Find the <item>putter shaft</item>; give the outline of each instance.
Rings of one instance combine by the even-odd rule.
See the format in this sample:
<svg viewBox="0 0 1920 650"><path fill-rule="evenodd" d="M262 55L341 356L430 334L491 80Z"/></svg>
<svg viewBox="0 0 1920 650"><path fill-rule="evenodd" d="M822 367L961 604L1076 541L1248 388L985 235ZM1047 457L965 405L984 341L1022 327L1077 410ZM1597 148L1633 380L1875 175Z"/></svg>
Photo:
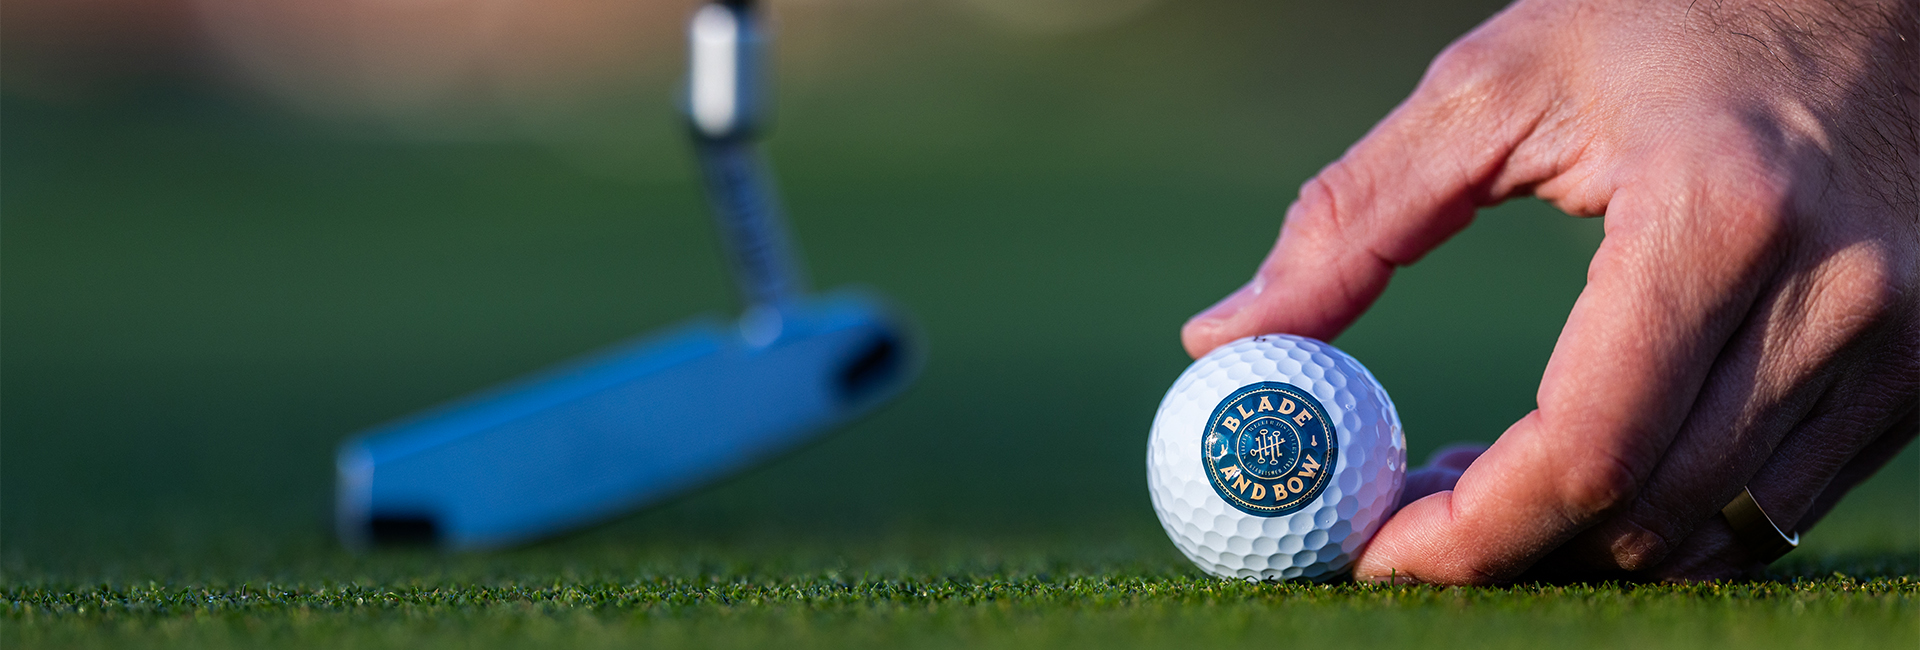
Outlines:
<svg viewBox="0 0 1920 650"><path fill-rule="evenodd" d="M749 311L762 307L786 309L807 289L758 140L765 128L766 85L765 37L752 2L711 2L697 11L689 24L689 67L685 111L714 217L736 284Z"/></svg>

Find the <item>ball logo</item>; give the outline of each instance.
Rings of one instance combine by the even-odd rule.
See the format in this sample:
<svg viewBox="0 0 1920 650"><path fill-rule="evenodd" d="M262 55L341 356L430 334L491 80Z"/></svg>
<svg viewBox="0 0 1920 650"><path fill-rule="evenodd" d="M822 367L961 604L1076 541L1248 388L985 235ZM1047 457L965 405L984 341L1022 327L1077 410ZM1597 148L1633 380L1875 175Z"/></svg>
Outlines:
<svg viewBox="0 0 1920 650"><path fill-rule="evenodd" d="M1269 517L1287 515L1309 504L1323 492L1338 462L1338 441L1333 425L1321 404L1302 389L1282 382L1262 382L1245 386L1229 395L1213 410L1202 437L1202 461L1212 487L1227 502L1247 514Z"/></svg>

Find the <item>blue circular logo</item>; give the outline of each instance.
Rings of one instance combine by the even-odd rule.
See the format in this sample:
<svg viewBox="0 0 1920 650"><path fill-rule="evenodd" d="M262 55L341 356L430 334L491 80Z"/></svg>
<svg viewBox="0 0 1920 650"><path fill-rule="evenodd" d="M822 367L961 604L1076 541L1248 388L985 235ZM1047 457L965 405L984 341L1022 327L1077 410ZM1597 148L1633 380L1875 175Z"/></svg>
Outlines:
<svg viewBox="0 0 1920 650"><path fill-rule="evenodd" d="M1241 511L1257 516L1274 517L1293 513L1320 496L1337 466L1337 434L1323 406L1304 390L1283 382L1261 382L1242 387L1225 398L1212 412L1202 437L1202 461L1211 486L1223 499Z"/></svg>

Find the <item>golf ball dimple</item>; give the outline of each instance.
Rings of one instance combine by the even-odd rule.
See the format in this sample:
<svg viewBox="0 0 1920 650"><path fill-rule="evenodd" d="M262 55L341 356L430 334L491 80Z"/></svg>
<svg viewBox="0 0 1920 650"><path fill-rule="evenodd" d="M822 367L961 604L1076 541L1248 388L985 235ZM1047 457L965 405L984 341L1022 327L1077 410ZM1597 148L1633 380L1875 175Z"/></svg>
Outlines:
<svg viewBox="0 0 1920 650"><path fill-rule="evenodd" d="M1263 335L1227 343L1194 362L1176 381L1159 406L1151 431L1146 460L1151 500L1166 533L1185 556L1211 575L1255 580L1326 580L1345 573L1397 504L1405 477L1405 439L1394 405L1376 379L1353 358L1321 341L1289 335Z"/></svg>

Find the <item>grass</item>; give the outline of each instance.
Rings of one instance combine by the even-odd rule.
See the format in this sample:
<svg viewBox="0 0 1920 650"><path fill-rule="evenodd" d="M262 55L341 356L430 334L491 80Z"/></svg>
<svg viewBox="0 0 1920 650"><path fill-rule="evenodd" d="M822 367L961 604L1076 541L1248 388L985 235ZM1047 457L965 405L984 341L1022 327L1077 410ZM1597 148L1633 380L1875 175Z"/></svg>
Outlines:
<svg viewBox="0 0 1920 650"><path fill-rule="evenodd" d="M773 159L818 285L871 284L918 316L931 348L928 370L912 393L869 420L772 465L681 501L560 540L492 554L346 553L327 535L332 447L352 432L688 316L734 309L669 103L674 78L639 75L577 129L615 157L513 136L513 124L470 140L388 138L389 130L318 124L217 90L168 80L84 102L5 95L0 212L0 648L113 647L1187 647L1228 646L1920 648L1920 453L1911 450L1845 502L1763 581L1705 585L1529 585L1484 589L1249 584L1203 578L1164 539L1148 506L1140 456L1155 403L1186 362L1174 335L1182 319L1244 280L1268 246L1297 184L1343 149L1408 90L1432 54L1499 3L1163 3L1149 19L1098 33L1039 39L992 31L941 12L888 3L789 3L794 75L785 79ZM1393 391L1415 458L1451 440L1488 440L1525 412L1602 228L1525 201L1486 211L1475 226L1397 277L1379 304L1339 341Z"/></svg>
<svg viewBox="0 0 1920 650"><path fill-rule="evenodd" d="M1328 647L1589 647L1904 648L1920 642L1920 559L1903 524L1874 526L1869 516L1889 504L1849 503L1819 535L1757 580L1687 585L1611 583L1460 588L1355 584L1256 584L1205 577L1177 555L1149 519L1063 532L1059 527L983 534L955 530L809 526L798 516L782 529L723 521L708 511L729 492L755 486L747 479L702 497L551 542L502 552L448 555L417 549L348 554L317 530L290 537L282 530L185 530L160 544L99 541L63 552L44 549L30 561L10 553L0 585L0 645L7 647L271 647L278 648L555 647L754 648L1031 647L1169 648L1265 646L1300 638Z"/></svg>
<svg viewBox="0 0 1920 650"><path fill-rule="evenodd" d="M789 550L579 547L458 558L394 553L357 558L340 556L292 572L249 579L70 582L13 577L0 592L7 647L519 647L529 645L576 647L1207 647L1309 642L1328 647L1474 646L1479 647L1629 647L1910 648L1920 637L1920 587L1911 558L1893 563L1856 559L1797 561L1763 581L1688 585L1522 585L1500 588L1452 588L1417 586L1258 584L1201 577L1159 550L1110 546L1076 554L1017 553L1004 540L958 543L948 538L931 551L875 548L799 554Z"/></svg>
<svg viewBox="0 0 1920 650"><path fill-rule="evenodd" d="M9 633L11 642L130 641L149 646L209 647L241 644L304 647L321 638L327 645L401 647L505 647L532 642L579 647L898 647L902 646L1105 647L1183 647L1238 644L1256 640L1307 639L1328 647L1433 644L1528 648L1544 637L1562 640L1555 647L1692 647L1730 642L1752 647L1890 648L1911 646L1916 585L1905 579L1860 580L1840 577L1764 586L1526 588L1471 590L1454 588L1259 586L1189 579L1085 578L1057 581L1011 576L1006 578L895 580L790 577L758 583L735 580L687 583L664 580L550 585L376 587L263 585L230 590L101 587L68 593L19 620L33 628Z"/></svg>

